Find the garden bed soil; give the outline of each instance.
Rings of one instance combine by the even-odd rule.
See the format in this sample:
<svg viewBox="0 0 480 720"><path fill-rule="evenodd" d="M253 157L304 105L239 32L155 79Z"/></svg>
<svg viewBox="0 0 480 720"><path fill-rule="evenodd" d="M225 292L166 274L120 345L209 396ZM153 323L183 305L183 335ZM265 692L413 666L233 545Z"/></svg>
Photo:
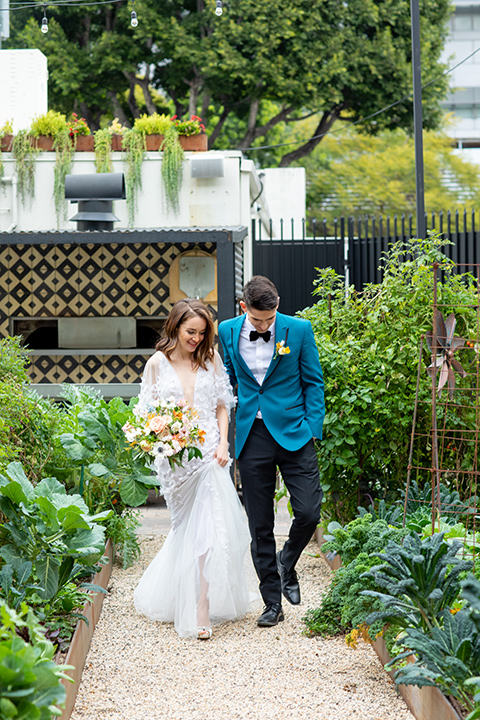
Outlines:
<svg viewBox="0 0 480 720"><path fill-rule="evenodd" d="M92 636L99 619L105 595L98 592L93 594L92 601L87 603L81 612L88 620L88 624L83 620L78 620L67 655L60 661L75 668L65 672L75 681L61 680L66 690L66 702L60 720L68 720L70 716L74 706ZM111 541L107 541L105 554L110 561L92 578L92 583L107 589L112 570L114 552Z"/></svg>
<svg viewBox="0 0 480 720"><path fill-rule="evenodd" d="M398 690L410 709L416 720L462 720L462 718L456 711L449 701L438 688L430 686L422 687L399 685ZM379 638L372 643L372 646L384 666L391 660L383 638ZM331 559L327 553L324 558L333 570L337 570L341 565L341 557L337 555ZM318 527L315 532L315 539L320 548L326 542L322 528ZM388 673L393 678L395 669Z"/></svg>

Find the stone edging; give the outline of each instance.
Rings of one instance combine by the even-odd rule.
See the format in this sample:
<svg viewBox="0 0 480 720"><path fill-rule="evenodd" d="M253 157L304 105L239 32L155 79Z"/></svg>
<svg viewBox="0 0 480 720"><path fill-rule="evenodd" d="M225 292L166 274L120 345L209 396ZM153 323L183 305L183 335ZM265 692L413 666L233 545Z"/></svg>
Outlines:
<svg viewBox="0 0 480 720"><path fill-rule="evenodd" d="M66 665L73 665L74 669L66 672L74 681L61 680L67 692L65 707L59 720L69 720L74 706L92 636L99 619L105 595L99 592L93 594L92 602L87 602L81 613L88 618L88 624L83 620L78 621L67 655L64 661ZM106 589L111 575L113 563L113 547L110 539L106 546L105 555L110 559L94 577L91 582Z"/></svg>
<svg viewBox="0 0 480 720"><path fill-rule="evenodd" d="M462 720L448 700L438 688L431 686L419 687L411 685L397 685L398 691L405 701L416 720ZM383 638L379 638L372 643L373 648L384 666L391 659ZM341 559L338 555L331 559L324 555L327 562L333 571L341 567ZM320 548L325 542L322 528L317 528L314 537ZM395 670L388 672L393 679Z"/></svg>

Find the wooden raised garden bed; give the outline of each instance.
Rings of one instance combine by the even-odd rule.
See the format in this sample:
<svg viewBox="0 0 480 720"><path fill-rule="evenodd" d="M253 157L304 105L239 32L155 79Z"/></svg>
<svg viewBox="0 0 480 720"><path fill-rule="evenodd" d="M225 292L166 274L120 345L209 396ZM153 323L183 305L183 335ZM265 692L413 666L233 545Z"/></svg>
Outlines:
<svg viewBox="0 0 480 720"><path fill-rule="evenodd" d="M397 688L416 720L462 720L452 705L439 689L431 686L421 687L410 685L399 685ZM387 649L383 638L379 638L372 643L372 646L383 665L389 662L391 658ZM337 570L341 565L341 558L337 555L333 558L323 555L332 570ZM320 548L325 542L322 529L318 527L315 533L315 539ZM389 672L393 680L395 669Z"/></svg>
<svg viewBox="0 0 480 720"><path fill-rule="evenodd" d="M63 662L68 665L73 665L74 669L66 672L74 681L61 680L67 692L66 702L60 720L68 720L74 707L79 685L81 681L84 666L94 631L99 619L105 595L97 592L93 594L92 601L87 603L82 611L88 620L88 625L83 619L78 622L66 657ZM109 558L109 562L92 579L93 583L107 589L112 570L113 560L113 547L111 541L107 541L105 555Z"/></svg>

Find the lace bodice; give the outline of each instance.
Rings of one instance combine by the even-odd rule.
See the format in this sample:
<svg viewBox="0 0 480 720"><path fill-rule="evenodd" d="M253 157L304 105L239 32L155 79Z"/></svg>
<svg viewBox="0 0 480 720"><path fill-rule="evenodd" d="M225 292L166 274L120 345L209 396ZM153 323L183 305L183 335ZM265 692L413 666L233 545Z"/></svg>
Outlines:
<svg viewBox="0 0 480 720"><path fill-rule="evenodd" d="M208 362L206 370L198 368L196 375L194 393L194 406L200 415L201 421L215 417L218 405L224 405L228 411L235 405L235 401L229 380L219 355L215 353L214 362ZM185 398L185 394L180 379L171 363L161 351L157 351L147 362L143 375L139 399L139 407L148 406L155 400L172 398L176 399Z"/></svg>
<svg viewBox="0 0 480 720"><path fill-rule="evenodd" d="M211 462L220 439L216 413L218 405L224 405L228 411L235 405L235 400L228 377L219 355L215 353L214 361L208 363L206 369L199 368L196 374L194 392L194 406L199 414L199 425L205 432L205 441L201 448L203 459L194 459L174 471L171 470L167 460L160 456L155 459L155 466L166 501L170 508L180 509L182 498L182 486L189 476L202 464ZM154 401L184 398L184 391L180 379L171 363L161 351L157 351L148 361L145 367L141 387L138 406L140 410L147 409Z"/></svg>

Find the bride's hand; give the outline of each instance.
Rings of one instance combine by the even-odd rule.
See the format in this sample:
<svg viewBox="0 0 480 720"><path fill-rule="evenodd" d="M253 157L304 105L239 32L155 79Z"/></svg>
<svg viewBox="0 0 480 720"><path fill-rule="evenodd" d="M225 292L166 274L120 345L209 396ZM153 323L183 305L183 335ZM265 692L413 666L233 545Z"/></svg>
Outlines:
<svg viewBox="0 0 480 720"><path fill-rule="evenodd" d="M221 467L225 467L229 461L228 448L228 441L221 441L214 453L214 459L216 459L218 463Z"/></svg>

